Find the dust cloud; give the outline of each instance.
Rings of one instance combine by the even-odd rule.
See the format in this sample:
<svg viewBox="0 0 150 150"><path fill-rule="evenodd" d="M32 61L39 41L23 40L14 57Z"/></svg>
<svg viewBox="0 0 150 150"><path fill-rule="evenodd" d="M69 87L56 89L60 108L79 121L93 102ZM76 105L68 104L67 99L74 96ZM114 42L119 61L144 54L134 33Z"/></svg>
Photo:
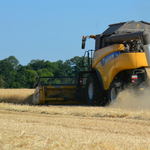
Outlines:
<svg viewBox="0 0 150 150"><path fill-rule="evenodd" d="M115 102L113 102L107 107L116 108L132 109L146 109L150 110L150 88L148 88L141 91L135 91L130 89L126 89L118 94L117 99L116 98Z"/></svg>

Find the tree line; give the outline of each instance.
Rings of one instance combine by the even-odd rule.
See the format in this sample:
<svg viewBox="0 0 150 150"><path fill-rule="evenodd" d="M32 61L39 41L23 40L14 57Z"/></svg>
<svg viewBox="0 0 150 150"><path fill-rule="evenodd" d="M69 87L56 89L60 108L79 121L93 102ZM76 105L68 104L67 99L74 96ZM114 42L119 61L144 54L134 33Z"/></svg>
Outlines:
<svg viewBox="0 0 150 150"><path fill-rule="evenodd" d="M2 60L0 60L0 88L34 88L33 85L34 85L36 81L36 77L63 77L61 76L70 77L74 77L78 75L79 71L83 71L85 68L80 66L87 66L87 58L76 56L64 62L61 60L59 60L55 62L46 61L37 59L38 60L31 60L28 64L24 66L19 63L19 61L14 57L16 56L9 56L9 57Z"/></svg>

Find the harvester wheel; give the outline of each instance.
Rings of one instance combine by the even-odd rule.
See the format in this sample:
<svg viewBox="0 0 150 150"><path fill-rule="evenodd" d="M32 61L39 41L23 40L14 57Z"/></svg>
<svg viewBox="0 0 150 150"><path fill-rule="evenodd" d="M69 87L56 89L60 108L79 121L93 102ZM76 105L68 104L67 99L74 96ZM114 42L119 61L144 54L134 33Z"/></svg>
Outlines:
<svg viewBox="0 0 150 150"><path fill-rule="evenodd" d="M101 100L102 94L102 89L100 83L96 74L97 73L91 73L88 78L87 80L86 89L86 101L88 105L99 105Z"/></svg>
<svg viewBox="0 0 150 150"><path fill-rule="evenodd" d="M119 80L115 81L113 81L110 85L108 90L107 97L108 104L115 102L116 99L118 94L124 89L124 85L125 85L123 81Z"/></svg>
<svg viewBox="0 0 150 150"><path fill-rule="evenodd" d="M117 90L116 83L114 82L113 81L110 85L108 92L108 102L111 103L115 101L118 93Z"/></svg>

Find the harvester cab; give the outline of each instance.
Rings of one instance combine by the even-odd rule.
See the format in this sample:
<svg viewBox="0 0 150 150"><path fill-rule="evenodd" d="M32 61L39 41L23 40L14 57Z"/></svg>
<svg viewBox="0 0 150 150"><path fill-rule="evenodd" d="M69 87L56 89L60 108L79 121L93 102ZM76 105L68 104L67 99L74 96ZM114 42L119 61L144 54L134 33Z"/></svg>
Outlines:
<svg viewBox="0 0 150 150"><path fill-rule="evenodd" d="M126 86L140 87L143 90L143 86L146 82L146 86L150 75L149 71L150 63L150 23L143 21L135 22L134 20L129 22L123 22L109 25L109 28L104 31L103 33L95 35L85 36L82 37L82 49L85 49L85 44L87 39L91 38L95 40L95 49L93 54L93 50L86 51L88 55L91 51L92 59L88 56L88 68L84 71L80 71L78 77L75 78L77 82L73 85L58 85L50 83L47 85L41 85L39 91L34 93L34 98L37 97L39 98L39 103L43 104L47 101L55 103L61 102L64 103L68 102L69 104L69 99L79 103L85 103L89 105L99 105L103 106L115 100L119 92ZM84 84L80 84L82 81L85 74L86 78ZM47 92L46 96L44 92L46 88ZM73 91L69 91L70 88Z"/></svg>

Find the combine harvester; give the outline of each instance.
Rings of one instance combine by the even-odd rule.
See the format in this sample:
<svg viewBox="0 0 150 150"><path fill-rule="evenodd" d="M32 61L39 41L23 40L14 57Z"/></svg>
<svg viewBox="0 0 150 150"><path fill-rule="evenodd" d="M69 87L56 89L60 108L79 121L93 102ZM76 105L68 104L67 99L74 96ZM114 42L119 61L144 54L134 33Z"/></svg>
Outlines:
<svg viewBox="0 0 150 150"><path fill-rule="evenodd" d="M65 84L53 84L52 80L53 81L57 80L55 78L43 77L37 77L36 87L37 85L33 98L33 104L77 104L98 105L103 106L115 100L117 95L119 91L123 89L125 85L129 85L129 84L138 89L143 90L148 83L150 62L150 23L143 21L136 22L134 21L129 22L123 22L109 25L109 28L105 30L102 34L86 36L83 36L82 41L82 49L86 48L85 47L85 43L88 38L91 38L95 40L95 50L90 50L85 52L88 54L88 67L87 71L80 71L77 77L68 79L64 78ZM46 79L48 84L44 84L39 80L44 80L42 79ZM70 84L66 82L73 81L74 79L74 83ZM92 63L89 62L92 60Z"/></svg>

